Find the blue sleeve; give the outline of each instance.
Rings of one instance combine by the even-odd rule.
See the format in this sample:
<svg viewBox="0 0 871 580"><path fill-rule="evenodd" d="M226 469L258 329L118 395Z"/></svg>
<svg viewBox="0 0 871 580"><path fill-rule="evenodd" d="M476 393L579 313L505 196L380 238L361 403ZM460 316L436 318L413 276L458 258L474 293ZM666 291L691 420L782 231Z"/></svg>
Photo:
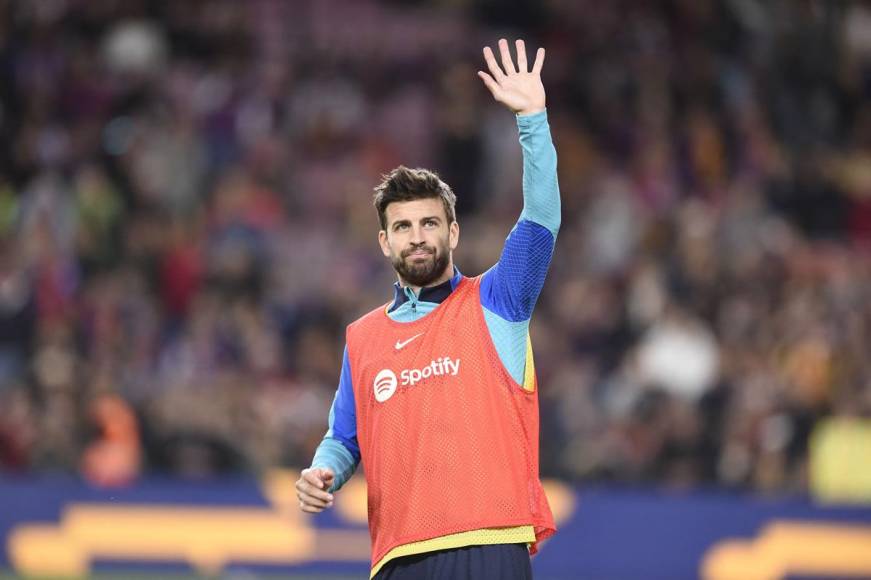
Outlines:
<svg viewBox="0 0 871 580"><path fill-rule="evenodd" d="M536 114L517 118L523 157L523 190L524 206L519 220L508 236L498 263L484 274L481 285L482 306L508 322L528 321L543 285L552 255L556 236L560 223L560 197L557 179L556 153L551 139L546 111Z"/></svg>
<svg viewBox="0 0 871 580"><path fill-rule="evenodd" d="M355 403L347 345L344 350L342 367L339 385L330 410L327 433L315 452L312 462L312 467L326 467L332 470L335 475L335 482L329 491L337 491L352 476L360 461L360 452L357 436Z"/></svg>
<svg viewBox="0 0 871 580"><path fill-rule="evenodd" d="M557 174L557 155L552 140L546 110L536 114L517 117L519 136L523 157L523 196L524 204L519 221L527 220L545 227L555 238L561 222L561 205Z"/></svg>

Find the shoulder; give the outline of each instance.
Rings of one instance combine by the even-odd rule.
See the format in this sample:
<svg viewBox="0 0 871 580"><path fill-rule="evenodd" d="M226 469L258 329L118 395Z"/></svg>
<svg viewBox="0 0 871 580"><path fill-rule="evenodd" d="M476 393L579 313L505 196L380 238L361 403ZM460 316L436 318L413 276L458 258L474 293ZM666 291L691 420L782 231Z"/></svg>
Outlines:
<svg viewBox="0 0 871 580"><path fill-rule="evenodd" d="M462 301L470 298L479 295L482 282L486 274L487 273L471 277L463 277L455 287L452 293L452 299Z"/></svg>
<svg viewBox="0 0 871 580"><path fill-rule="evenodd" d="M392 303L385 303L375 308L351 323L347 327L348 334L370 327L374 324L381 322L386 318L386 310L390 305Z"/></svg>
<svg viewBox="0 0 871 580"><path fill-rule="evenodd" d="M470 277L464 276L459 282L454 290L454 291L467 290L471 290L480 287L482 281L486 275L486 271L485 273Z"/></svg>

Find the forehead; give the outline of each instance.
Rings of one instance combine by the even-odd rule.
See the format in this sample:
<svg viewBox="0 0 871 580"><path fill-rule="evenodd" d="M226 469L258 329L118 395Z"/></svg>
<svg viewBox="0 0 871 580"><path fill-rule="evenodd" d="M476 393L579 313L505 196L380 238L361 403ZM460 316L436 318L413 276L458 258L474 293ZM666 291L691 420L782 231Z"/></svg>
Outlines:
<svg viewBox="0 0 871 580"><path fill-rule="evenodd" d="M413 222L426 217L438 217L445 221L447 220L444 206L440 198L426 198L417 200L398 202L392 202L386 207L385 212L388 224L401 220L409 220Z"/></svg>

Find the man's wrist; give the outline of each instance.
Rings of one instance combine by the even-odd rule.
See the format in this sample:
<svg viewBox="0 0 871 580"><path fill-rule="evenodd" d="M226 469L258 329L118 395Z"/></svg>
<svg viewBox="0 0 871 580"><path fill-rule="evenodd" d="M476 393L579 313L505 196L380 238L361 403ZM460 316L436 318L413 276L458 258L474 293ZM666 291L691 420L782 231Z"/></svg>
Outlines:
<svg viewBox="0 0 871 580"><path fill-rule="evenodd" d="M518 128L523 129L529 129L540 126L547 121L547 109L543 109L535 113L526 114L522 115L517 113L515 117Z"/></svg>
<svg viewBox="0 0 871 580"><path fill-rule="evenodd" d="M521 117L531 116L545 111L547 107L536 107L538 108L527 109L516 112L516 116Z"/></svg>

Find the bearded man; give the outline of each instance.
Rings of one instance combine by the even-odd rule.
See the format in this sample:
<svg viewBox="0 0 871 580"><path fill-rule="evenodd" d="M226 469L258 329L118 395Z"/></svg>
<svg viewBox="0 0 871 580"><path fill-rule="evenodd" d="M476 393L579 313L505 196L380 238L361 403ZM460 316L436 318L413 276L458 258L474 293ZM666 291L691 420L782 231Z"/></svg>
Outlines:
<svg viewBox="0 0 871 580"><path fill-rule="evenodd" d="M530 71L523 40L516 40L516 67L505 39L499 41L501 68L489 46L482 51L489 72L477 73L496 100L515 112L523 158L523 211L508 236L498 263L479 277L464 277L454 265L452 254L459 241L454 192L431 171L398 166L377 187L374 201L380 224L378 243L398 275L393 300L348 325L340 382L328 419L329 428L308 469L303 470L296 487L301 509L312 514L333 506L333 497L363 461L367 483L369 524L372 543L371 577L381 580L531 579L531 557L540 541L554 533L555 525L538 476L538 400L534 364L528 332L531 315L549 267L560 222L560 205L555 152L550 133L541 76L545 50L539 49Z"/></svg>

